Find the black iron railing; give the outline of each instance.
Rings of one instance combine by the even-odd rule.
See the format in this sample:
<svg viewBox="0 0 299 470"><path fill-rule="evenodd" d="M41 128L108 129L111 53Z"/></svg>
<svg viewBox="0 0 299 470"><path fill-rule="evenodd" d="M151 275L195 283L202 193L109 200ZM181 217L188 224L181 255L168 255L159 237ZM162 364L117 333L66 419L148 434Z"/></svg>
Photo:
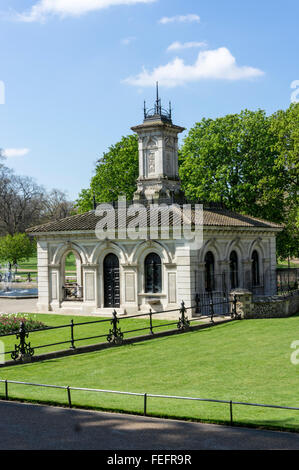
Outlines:
<svg viewBox="0 0 299 470"><path fill-rule="evenodd" d="M239 319L236 307L237 303L236 296L231 300L225 298L225 302L216 301L212 296L208 301L197 294L194 305L187 308L182 300L180 308L171 310L154 312L151 310L147 313L137 314L118 318L116 310L112 313L112 319L104 319L75 323L72 318L69 324L47 327L30 331L27 331L24 324L22 324L19 332L0 335L0 339L5 337L14 336L19 340L14 349L0 354L0 363L2 355L8 354L15 360L22 359L22 357L33 356L37 350L56 346L69 345L70 348L75 349L78 342L105 339L111 344L118 345L122 344L125 335L134 333L147 332L154 337L155 331L171 326L182 332L189 330L192 322L197 322L203 319L209 319L213 325L215 316L226 317L233 319ZM69 330L68 338L62 341L37 345L32 345L25 340L30 336L32 342L36 333L46 332L59 329L64 329ZM82 326L95 325L98 324L106 324L110 329L106 333L79 338L75 336L76 328ZM122 326L127 320L140 318L149 319L149 324L143 327L126 330L122 330ZM169 322L161 324L153 324L153 317L160 314L169 314L177 312L179 318ZM187 315L188 310L195 310L196 316L189 319ZM222 303L225 307L220 314L216 310Z"/></svg>
<svg viewBox="0 0 299 470"><path fill-rule="evenodd" d="M280 294L284 294L292 292L299 290L299 268L280 268L276 270L276 277L277 293Z"/></svg>

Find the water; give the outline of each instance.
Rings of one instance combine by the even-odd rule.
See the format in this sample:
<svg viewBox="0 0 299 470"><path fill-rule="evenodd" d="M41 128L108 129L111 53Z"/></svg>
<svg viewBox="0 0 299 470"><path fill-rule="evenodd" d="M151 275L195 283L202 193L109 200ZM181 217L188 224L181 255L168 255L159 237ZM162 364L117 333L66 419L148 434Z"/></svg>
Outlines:
<svg viewBox="0 0 299 470"><path fill-rule="evenodd" d="M30 298L38 296L38 288L31 288L17 287L14 285L15 281L15 272L12 272L11 267L8 263L4 266L0 266L0 297L13 298L17 297L24 298Z"/></svg>
<svg viewBox="0 0 299 470"><path fill-rule="evenodd" d="M38 289L36 288L31 288L27 289L23 288L18 288L12 287L7 290L7 288L0 290L0 297L8 297L6 298L13 297L18 297L23 298L27 297L29 298L38 296Z"/></svg>

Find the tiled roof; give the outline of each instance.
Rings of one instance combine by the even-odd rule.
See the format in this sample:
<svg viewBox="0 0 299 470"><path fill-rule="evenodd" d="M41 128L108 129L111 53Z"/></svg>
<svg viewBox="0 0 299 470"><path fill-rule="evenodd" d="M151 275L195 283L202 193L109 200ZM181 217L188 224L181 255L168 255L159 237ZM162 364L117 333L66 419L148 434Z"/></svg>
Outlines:
<svg viewBox="0 0 299 470"><path fill-rule="evenodd" d="M206 227L238 227L276 229L282 229L281 225L260 219L245 215L243 215L223 209L204 209L203 216L203 225ZM90 211L85 213L72 216L56 221L49 222L38 226L27 229L27 233L37 234L58 232L87 231L94 231L98 222L103 218L95 214L95 211ZM136 215L133 216L131 218L127 217L127 222L131 219L135 219ZM116 225L118 220L117 211L115 208L116 218ZM161 226L161 218L159 217L158 225ZM170 217L170 227L172 224L172 217ZM147 212L149 222L149 209Z"/></svg>

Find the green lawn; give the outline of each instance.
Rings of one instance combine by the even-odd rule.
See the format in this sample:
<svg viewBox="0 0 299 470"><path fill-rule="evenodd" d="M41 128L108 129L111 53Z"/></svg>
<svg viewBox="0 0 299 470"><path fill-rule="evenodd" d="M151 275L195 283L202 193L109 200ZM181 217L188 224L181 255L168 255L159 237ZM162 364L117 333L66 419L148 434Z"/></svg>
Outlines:
<svg viewBox="0 0 299 470"><path fill-rule="evenodd" d="M288 263L288 260L284 260L278 259L277 262L277 268L288 268L290 265L290 268L299 268L299 262L297 261L290 261L290 263Z"/></svg>
<svg viewBox="0 0 299 470"><path fill-rule="evenodd" d="M29 258L27 261L20 262L18 265L18 270L24 270L30 272L35 272L37 269L37 256ZM76 271L76 268L75 257L73 253L70 253L67 258L65 263L66 271L71 272Z"/></svg>
<svg viewBox="0 0 299 470"><path fill-rule="evenodd" d="M76 347L100 343L107 342L106 338L111 328L111 317L109 320L93 316L74 316L55 314L26 314L32 318L43 322L45 326L49 327L54 326L70 325L72 318L74 321L74 335ZM31 332L28 340L35 349L35 355L65 349L69 349L71 345L71 328L69 327L37 332ZM150 324L148 316L147 318L126 318L120 321L118 325L124 333L124 338L149 334L150 330ZM156 332L169 329L175 329L177 320L161 320L153 318L152 323L154 327L159 327ZM8 353L12 351L16 342L16 336L10 336L0 337L4 344L7 353L6 360L11 359ZM76 326L76 324L84 323L98 321L100 323L85 324ZM105 335L101 338L92 338L98 335ZM53 346L39 347L48 344L54 344ZM66 342L67 343L59 345L54 343ZM147 330L135 331L143 328ZM174 325L168 325L174 322ZM84 338L91 338L82 340Z"/></svg>
<svg viewBox="0 0 299 470"><path fill-rule="evenodd" d="M207 329L130 345L123 346L86 354L5 368L0 371L2 379L114 390L230 400L299 407L297 392L299 388L299 366L292 365L290 358L292 352L291 343L299 338L299 315L285 319L274 319L237 321ZM217 422L229 422L229 405L148 398L148 414ZM274 427L299 430L299 411L260 408L237 405L234 408L234 420L241 424ZM143 398L117 395L72 391L72 399L75 406L114 410L137 413L143 413ZM9 384L9 394L14 398L67 404L67 395L65 390L56 390L29 387ZM4 394L4 387L1 383L0 390Z"/></svg>

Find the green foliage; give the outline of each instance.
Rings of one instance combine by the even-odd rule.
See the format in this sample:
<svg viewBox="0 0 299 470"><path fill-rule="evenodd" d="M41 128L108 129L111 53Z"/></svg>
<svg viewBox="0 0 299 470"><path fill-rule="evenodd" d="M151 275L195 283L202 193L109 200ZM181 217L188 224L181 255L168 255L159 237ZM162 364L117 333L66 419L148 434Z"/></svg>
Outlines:
<svg viewBox="0 0 299 470"><path fill-rule="evenodd" d="M3 262L9 262L13 264L17 264L20 261L26 260L35 255L36 253L36 242L31 240L26 234L22 233L18 233L14 235L9 234L0 239L0 260Z"/></svg>
<svg viewBox="0 0 299 470"><path fill-rule="evenodd" d="M0 314L0 334L6 334L15 332L16 334L19 330L21 322L24 322L26 331L31 331L36 329L45 328L46 326L44 323L31 316L27 316L26 314Z"/></svg>
<svg viewBox="0 0 299 470"><path fill-rule="evenodd" d="M282 257L298 255L299 240L298 235L298 185L299 137L298 133L299 113L299 105L293 105L288 109L267 117L263 110L254 111L245 110L240 113L215 119L204 119L193 127L184 141L180 154L180 175L186 196L191 200L222 201L231 210L283 224L286 228L278 237L278 254Z"/></svg>
<svg viewBox="0 0 299 470"><path fill-rule="evenodd" d="M77 201L77 205L79 212L85 212L93 208L93 194L97 203L116 201L120 195L126 196L127 200L131 200L136 189L136 182L138 175L138 139L136 134L123 137L119 142L109 148L109 149L98 162L95 170L95 174L91 180L90 188L82 190Z"/></svg>
<svg viewBox="0 0 299 470"><path fill-rule="evenodd" d="M277 157L275 162L275 166L284 176L283 182L284 194L283 204L280 209L283 213L283 219L285 226L284 231L278 236L277 241L278 252L282 258L286 258L292 256L299 257L299 103L291 105L286 111L279 111L271 117L271 128L276 137L274 147Z"/></svg>
<svg viewBox="0 0 299 470"><path fill-rule="evenodd" d="M277 212L277 199L282 200L283 192L281 185L275 186L273 180L277 178L278 172L273 166L275 159L275 153L272 149L275 143L273 134L270 130L270 123L263 110L254 112L246 110L239 114L227 116L215 119L204 119L193 127L185 139L181 152L181 159L180 174L186 196L193 200L216 201L223 201L229 209L276 221L283 221Z"/></svg>
<svg viewBox="0 0 299 470"><path fill-rule="evenodd" d="M230 115L214 119L204 119L191 128L179 152L179 170L183 189L188 199L205 201L222 202L231 210L283 224L285 228L277 238L278 255L284 258L288 256L299 256L298 174L299 156L299 104L292 104L286 111L281 110L269 116L262 110L255 111L245 110L238 114ZM77 204L80 213L93 209L93 194L98 203L116 201L119 195L125 195L127 200L131 200L136 189L136 180L138 176L138 139L136 135L130 135L123 138L109 149L98 162L89 188L81 191Z"/></svg>

